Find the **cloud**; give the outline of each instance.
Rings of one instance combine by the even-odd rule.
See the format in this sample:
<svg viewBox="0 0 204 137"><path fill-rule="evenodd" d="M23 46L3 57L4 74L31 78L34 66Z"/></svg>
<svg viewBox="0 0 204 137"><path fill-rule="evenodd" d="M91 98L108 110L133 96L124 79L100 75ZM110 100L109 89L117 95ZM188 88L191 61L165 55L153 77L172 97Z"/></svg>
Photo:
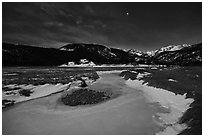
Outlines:
<svg viewBox="0 0 204 137"><path fill-rule="evenodd" d="M92 7L87 4L84 5L86 11L89 11L87 12L93 15L96 15L95 12Z"/></svg>
<svg viewBox="0 0 204 137"><path fill-rule="evenodd" d="M43 24L48 27L56 26L57 27L62 27L64 24L60 22L44 22Z"/></svg>

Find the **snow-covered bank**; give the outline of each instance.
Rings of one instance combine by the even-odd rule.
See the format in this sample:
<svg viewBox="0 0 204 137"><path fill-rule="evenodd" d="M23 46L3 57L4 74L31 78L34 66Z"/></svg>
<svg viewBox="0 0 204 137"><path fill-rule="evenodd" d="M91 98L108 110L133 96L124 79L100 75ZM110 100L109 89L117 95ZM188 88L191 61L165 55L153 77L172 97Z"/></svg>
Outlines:
<svg viewBox="0 0 204 137"><path fill-rule="evenodd" d="M55 85L50 84L38 85L39 86L31 85L18 85L14 84L12 85L8 85L4 87L11 88L9 89L11 90L2 92L2 99L5 100L12 100L16 102L14 103L17 103L34 99L41 97L47 96L54 93L68 89L70 85L70 83L68 84L63 84L59 83ZM20 95L19 91L21 91L22 90L27 90L31 92L30 95L31 96L26 96ZM7 93L11 92L10 93L12 94L5 94ZM13 89L15 90L12 90Z"/></svg>
<svg viewBox="0 0 204 137"><path fill-rule="evenodd" d="M72 65L68 64L70 65L64 64L60 65L59 67L92 67L96 65L92 63L88 64L70 64Z"/></svg>
<svg viewBox="0 0 204 137"><path fill-rule="evenodd" d="M109 68L113 67L111 68L118 67L135 67L143 69L146 68L156 69L160 68L164 68L167 66L165 65L152 65L140 64L136 65L128 64L104 64L98 65L93 62L89 61L85 62L83 62L79 64L75 64L75 62L68 62L67 64L63 64L57 67L87 67L102 68Z"/></svg>
<svg viewBox="0 0 204 137"><path fill-rule="evenodd" d="M76 64L75 62L68 62L67 64L63 64L58 67L97 67L95 68L100 67L98 68L105 67L134 67L134 65L130 64L107 64L97 65L93 62L85 59L81 59L80 62L80 64Z"/></svg>
<svg viewBox="0 0 204 137"><path fill-rule="evenodd" d="M122 71L126 71L124 70L113 70L109 71L97 71L97 73L98 75L105 74L117 73L121 73Z"/></svg>
<svg viewBox="0 0 204 137"><path fill-rule="evenodd" d="M63 64L58 67L90 67L95 66L94 62L90 61L86 59L81 59L79 62L79 64L75 64L75 62L68 62L67 64Z"/></svg>
<svg viewBox="0 0 204 137"><path fill-rule="evenodd" d="M19 74L16 73L5 73L2 75L9 76L14 76Z"/></svg>
<svg viewBox="0 0 204 137"><path fill-rule="evenodd" d="M118 65L112 64L108 65L105 64L101 65L87 64L77 64L69 65L63 64L58 67L97 67L95 68L100 67L98 68L105 67L103 68L108 67L136 67L133 65L120 64Z"/></svg>
<svg viewBox="0 0 204 137"><path fill-rule="evenodd" d="M101 65L96 65L93 67L134 67L134 65L128 64L105 64Z"/></svg>
<svg viewBox="0 0 204 137"><path fill-rule="evenodd" d="M189 106L194 100L190 98L186 99L186 94L182 95L177 94L177 95L170 91L153 87L147 85L148 83L142 84L145 82L142 80L130 80L130 79L126 81L126 83L127 85L135 89L143 91L146 98L148 102L153 103L159 103L163 108L167 109L169 113L157 113L161 122L160 123L164 128L164 130L160 132L156 133L159 134L169 134L167 135L173 134L177 134L179 133L186 128L187 128L186 125L178 123L183 114L189 107Z"/></svg>

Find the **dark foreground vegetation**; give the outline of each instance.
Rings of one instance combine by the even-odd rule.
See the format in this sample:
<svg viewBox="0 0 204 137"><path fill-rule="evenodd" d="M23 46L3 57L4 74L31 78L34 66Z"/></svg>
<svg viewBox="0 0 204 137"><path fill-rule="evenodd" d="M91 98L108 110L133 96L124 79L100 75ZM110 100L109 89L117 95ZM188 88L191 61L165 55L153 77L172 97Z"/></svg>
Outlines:
<svg viewBox="0 0 204 137"><path fill-rule="evenodd" d="M20 96L24 96L27 97L31 96L31 95L33 92L29 90L20 88L19 87L11 88L6 87L2 89L4 90L2 91L4 91L6 95L16 95L17 93L12 90L20 90L18 92ZM13 100L3 99L2 102L2 109L4 110L9 107L13 106L15 103L15 101Z"/></svg>
<svg viewBox="0 0 204 137"><path fill-rule="evenodd" d="M85 105L92 104L96 104L102 102L111 98L112 97L105 92L97 91L85 88L84 88L74 91L70 94L68 94L64 97L62 97L61 101L66 105L72 106Z"/></svg>
<svg viewBox="0 0 204 137"><path fill-rule="evenodd" d="M3 101L2 99L2 109L5 109L6 108L14 105L15 101L11 100L4 99Z"/></svg>
<svg viewBox="0 0 204 137"><path fill-rule="evenodd" d="M20 68L16 67L10 67L6 68L3 68L3 76L2 83L3 85L16 84L18 85L25 84L41 85L46 84L55 84L59 83L66 84L73 81L82 79L80 78L83 77L87 77L88 79L95 80L99 78L95 70L91 69L77 68L67 68L47 67L24 67Z"/></svg>
<svg viewBox="0 0 204 137"><path fill-rule="evenodd" d="M120 73L120 76L125 78L123 79L129 80L127 79L135 80L137 76L140 72L142 75L145 71L146 73L146 70L141 69L137 69L132 71L136 72L138 73L133 73L130 71L124 71Z"/></svg>
<svg viewBox="0 0 204 137"><path fill-rule="evenodd" d="M202 134L202 67L172 67L167 69L155 70L147 69L140 72L142 70L139 70L135 71L139 73L143 73L145 71L151 73L151 75L148 75L143 78L144 82L148 82L148 85L153 87L165 89L175 93L176 94L182 94L180 95L186 94L186 98L192 98L195 100L194 101L191 105L190 103L190 107L184 114L180 119L180 123L186 123L189 127L180 133L180 134L187 135L191 134L192 135L198 135ZM125 76L126 80L128 77L132 79L136 79L137 74L135 73L131 73L130 71L126 71L121 73L121 76ZM176 80L176 82L172 81L167 81L170 79Z"/></svg>
<svg viewBox="0 0 204 137"><path fill-rule="evenodd" d="M29 97L32 92L33 94L33 92L29 90L23 89L24 90L20 90L19 93L21 96Z"/></svg>

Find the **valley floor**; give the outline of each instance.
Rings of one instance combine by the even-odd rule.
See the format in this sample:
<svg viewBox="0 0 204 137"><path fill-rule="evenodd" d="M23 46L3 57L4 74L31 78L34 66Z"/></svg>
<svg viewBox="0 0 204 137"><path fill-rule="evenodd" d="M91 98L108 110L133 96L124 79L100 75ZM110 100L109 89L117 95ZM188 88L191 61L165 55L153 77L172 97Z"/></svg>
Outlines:
<svg viewBox="0 0 204 137"><path fill-rule="evenodd" d="M47 92L47 89L43 90L46 86L41 86L41 90L45 92L44 97L40 98L36 97L31 94L30 99L33 99L22 103L18 103L11 107L5 109L2 114L2 130L3 134L51 134L49 135L58 134L117 134L121 135L134 134L176 134L188 132L185 128L190 127L187 122L180 122L180 118L186 115L185 111L189 108L191 103L197 99L187 94L183 94L177 93L180 95L173 94L176 90L169 89L164 84L170 83L175 81L180 82L179 78L167 76L169 69L162 68L161 70L158 68L154 69L146 68L144 73L142 69L134 68L128 71L124 70L98 71L99 79L90 81L90 78L86 79L88 75L84 76L80 76L87 80L88 88L101 91L110 91L118 95L117 97L99 104L72 107L64 105L59 99L71 89L78 88L78 82L69 81L71 85L65 82L61 85L54 83L47 84L49 90L52 85L56 91ZM162 88L159 79L157 85L152 84L155 79L156 73L163 73L163 86ZM36 92L36 88L40 89L36 84L32 86L27 86L27 88ZM5 80L4 87L12 84ZM8 100L13 95L5 95ZM33 77L33 72L28 74ZM16 74L14 73L4 73L7 74ZM92 76L96 74L91 72ZM192 73L196 76L201 74L196 74ZM57 92L56 94L49 94L52 93ZM28 84L34 84L32 82ZM23 97L28 99L29 97Z"/></svg>

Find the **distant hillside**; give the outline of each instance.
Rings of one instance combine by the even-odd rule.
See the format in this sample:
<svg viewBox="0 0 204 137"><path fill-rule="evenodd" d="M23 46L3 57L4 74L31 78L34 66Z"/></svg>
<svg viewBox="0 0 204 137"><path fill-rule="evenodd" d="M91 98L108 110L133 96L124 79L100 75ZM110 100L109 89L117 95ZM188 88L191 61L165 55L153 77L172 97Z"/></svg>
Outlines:
<svg viewBox="0 0 204 137"><path fill-rule="evenodd" d="M110 51L112 50L104 46L96 44L90 44L78 43L76 44L69 44L64 46L60 48L60 50L69 52L67 53L70 54L71 54L76 58L72 61L76 61L80 59L87 59L94 62L94 63L99 64L107 64L119 62L119 58L112 52Z"/></svg>
<svg viewBox="0 0 204 137"><path fill-rule="evenodd" d="M91 61L98 65L103 64L156 64L179 65L201 65L202 59L202 44L183 46L176 47L172 46L162 48L151 53L156 53L155 55L139 51L134 49L126 50L113 48L109 48L105 46L97 44L86 44L84 43L68 44L58 49L51 48L47 48L35 47L24 45L18 45L3 43L2 46L2 62L3 66L56 66L72 61L76 63L76 64L80 63L80 59L86 59Z"/></svg>
<svg viewBox="0 0 204 137"><path fill-rule="evenodd" d="M158 53L153 56L152 57L150 60L151 64L159 64L176 65L202 65L202 43L198 44L196 44L191 46L187 46L182 48L178 50L168 50L161 52Z"/></svg>
<svg viewBox="0 0 204 137"><path fill-rule="evenodd" d="M5 43L3 43L2 46L2 50L3 66L54 66L59 65L72 61L76 63L80 63L80 59L87 59L94 62L96 64L127 64L133 62L134 62L134 58L129 57L127 53L121 50L113 49L108 48L104 46L95 44L71 44L64 46L59 49L49 48L34 47L25 45L17 45Z"/></svg>
<svg viewBox="0 0 204 137"><path fill-rule="evenodd" d="M45 48L35 47L24 45L17 45L5 43L3 43L2 46L2 62L3 66L47 66L58 65L64 63L68 58L67 54L65 51L61 51L57 49L49 48Z"/></svg>

